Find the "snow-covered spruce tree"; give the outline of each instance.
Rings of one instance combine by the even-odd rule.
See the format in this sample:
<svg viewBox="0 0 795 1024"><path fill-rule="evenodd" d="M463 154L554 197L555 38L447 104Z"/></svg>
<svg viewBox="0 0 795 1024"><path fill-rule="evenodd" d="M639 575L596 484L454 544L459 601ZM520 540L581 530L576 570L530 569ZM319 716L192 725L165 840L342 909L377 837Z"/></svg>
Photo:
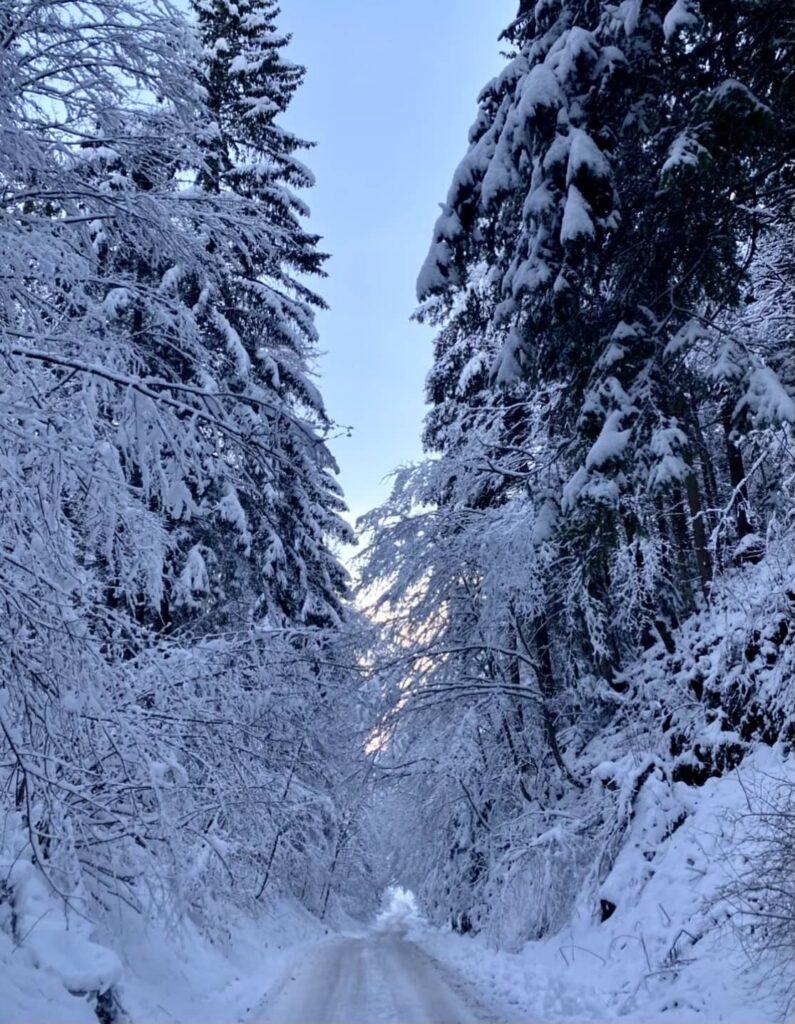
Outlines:
<svg viewBox="0 0 795 1024"><path fill-rule="evenodd" d="M346 574L328 547L330 540L350 540L350 530L338 514L345 508L334 475L336 468L322 435L331 427L320 394L311 379L316 340L313 311L324 303L305 283L308 276L320 274L325 257L317 250L317 237L307 232L301 223L308 210L294 190L312 185L312 175L294 155L308 146L278 124L303 76L303 69L285 59L282 51L289 37L279 35L275 22L279 12L275 4L200 0L194 4L203 49L197 71L206 93L210 123L202 143L204 162L198 170L198 186L222 202L234 202L244 212L237 237L208 238L208 246L223 257L222 277L214 294L203 298L199 282L193 282L204 342L212 356L213 373L220 390L236 397L241 431L263 441L264 459L243 454L235 461L240 480L221 483L221 490L203 496L204 505L215 512L190 539L192 561L209 558L206 575L211 582L205 597L211 622L235 626L248 617L272 616L274 621L326 626L338 621Z"/></svg>
<svg viewBox="0 0 795 1024"><path fill-rule="evenodd" d="M483 90L468 153L457 170L419 280L420 317L440 327L428 387L427 447L439 458L413 472L400 474L393 498L368 523L376 530L365 579L392 609L398 682L395 745L419 761L416 786L439 791L436 840L425 856L411 851L417 879L442 871L449 878L447 916L462 923L472 910L517 900L505 836L530 841L543 866L568 857L558 885L534 886L519 931L526 936L560 921L593 844L612 821L596 874L606 874L623 832L597 797L577 811L579 825L560 831L554 809L590 790L588 743L609 727L619 738L633 716L648 716L653 686L637 691L626 668L646 650L704 702L707 722L723 715L722 737L708 739L708 729L662 714L647 741L666 750L668 776L697 783L732 766L760 736L768 742L788 728L781 691L788 636L781 559L787 526L780 482L790 474L786 425L795 408L783 385L790 373L780 340L792 330L791 273L768 269L791 218L793 147L791 44L778 28L786 14L781 3L561 3L524 4L506 34L515 50L507 69ZM720 591L721 575L738 562L766 562L744 586L775 579L766 605L758 591L741 626L753 652L771 642L772 673L731 668L741 653L730 644L713 647L723 672L705 684L691 661L693 611ZM491 758L508 766L509 787L471 785ZM503 729L495 708L512 700L522 711ZM640 774L621 797L630 806L648 778ZM423 707L429 735L411 729ZM473 877L461 849L480 865ZM696 622L711 635L708 611ZM407 700L400 673L412 681Z"/></svg>
<svg viewBox="0 0 795 1024"><path fill-rule="evenodd" d="M250 267L252 293L262 286L261 306L285 312L237 339L229 306L247 254L278 249L285 225L263 199L229 187L208 188L218 136L197 71L203 58L190 25L168 4L102 0L90 4L0 3L0 112L4 141L0 161L0 346L0 476L1 732L4 811L9 813L2 863L35 863L62 897L101 908L118 897L141 907L152 897L183 909L219 891L244 899L275 890L291 892L319 910L345 882L339 869L342 827L334 786L350 773L345 759L361 744L348 639L324 628L337 619L344 576L325 545L340 532L328 456L317 434L320 404L308 382L302 406L296 397L312 328L308 309L275 280L279 263ZM286 382L284 393L245 372L246 346ZM284 351L293 320L303 326L292 359ZM261 487L268 515L254 508ZM234 593L232 561L242 585ZM225 636L206 635L222 624Z"/></svg>
<svg viewBox="0 0 795 1024"><path fill-rule="evenodd" d="M709 411L699 419L699 407L716 400L730 421L746 392L757 394L763 376L776 385L752 349L733 391L720 394L718 369L708 376L703 360L719 362L721 331L709 329L719 311L737 305L749 251L781 205L792 146L791 85L769 71L774 60L792 61L792 52L773 27L782 11L773 3L763 15L758 5L713 5L696 18L695 6L658 4L635 8L550 3L523 8L508 34L519 50L512 64L483 94L470 150L455 178L418 286L431 319L447 311L446 333L467 331L468 296L475 282L491 282L492 323L506 338L494 368L497 381L525 380L531 388L560 388L558 400L547 403L549 432L559 436L567 458L559 492L561 537L571 558L567 588L573 590L591 655L608 679L619 654L605 629L604 612L612 586L635 593L639 627L650 643L695 602L694 574L707 590L713 570L705 497L711 507L730 494L704 445ZM741 456L735 445L727 466L736 493L743 475ZM616 548L624 542L634 557L617 565ZM757 193L773 195L761 211L753 204ZM738 533L751 532L745 517L737 518ZM721 59L706 58L717 47Z"/></svg>
<svg viewBox="0 0 795 1024"><path fill-rule="evenodd" d="M464 292L475 278L491 283L491 321L503 331L504 343L494 368L498 381L521 380L564 389L560 400L550 405L550 427L575 440L567 461L577 469L564 481L565 528L588 570L585 588L598 621L609 579L610 538L630 533L644 572L651 568L641 549L649 543L660 553L673 544L684 559L674 599L686 609L693 604L691 577L696 571L705 589L713 570L702 509L709 470L701 464L701 424L693 420L692 371L685 352L708 342L702 319L739 301L745 251L764 227L765 215L745 204L755 189L780 191L780 153L791 151L792 127L787 83L764 69L791 53L775 34L776 4L762 15L758 5L714 5L699 18L685 5L651 4L639 8L549 3L524 9L507 34L517 47L516 59L483 93L469 153L456 173L418 288L428 316L437 321L441 309L466 332ZM678 539L661 537L653 507L641 515L635 493L654 491L681 522ZM658 585L667 587L663 557L651 573ZM704 61L717 44L721 60ZM707 336L715 353L720 337Z"/></svg>
<svg viewBox="0 0 795 1024"><path fill-rule="evenodd" d="M210 625L238 628L243 620L285 627L285 640L303 667L306 709L285 749L295 755L281 805L268 808L275 822L271 836L260 844L266 860L259 895L285 877L305 876L300 889L307 904L324 913L335 890L346 885L343 867L367 873L366 857L357 865L346 859L346 850L354 845L359 826L351 808L362 796L350 795L345 811L333 804L362 744L363 719L350 702L356 698L329 684L326 662L338 664L341 680L351 680L343 665L355 661L351 640L338 636L347 577L330 544L353 539L340 513L345 508L334 474L337 469L322 436L332 427L311 376L316 344L314 310L324 303L306 284L308 277L321 275L325 256L317 250L318 238L302 226L308 209L295 191L312 185L312 175L295 154L309 146L278 123L305 73L282 54L290 38L277 32L278 7L272 3L228 3L223 0L194 2L202 50L197 69L211 119L197 181L203 190L222 201L243 200L248 221L239 236L223 240L223 279L198 318L222 388L240 399L240 414L246 429L267 442L266 458L242 453L236 463L244 471L232 495L227 488L218 504L228 528L216 516L186 530L193 557L210 555L209 587L184 618L192 630ZM305 812L296 811L292 797L312 808L311 793L327 801L324 825L308 840L304 830ZM303 866L298 850L320 852ZM314 862L324 866L314 879L306 880ZM292 856L289 871L281 863Z"/></svg>

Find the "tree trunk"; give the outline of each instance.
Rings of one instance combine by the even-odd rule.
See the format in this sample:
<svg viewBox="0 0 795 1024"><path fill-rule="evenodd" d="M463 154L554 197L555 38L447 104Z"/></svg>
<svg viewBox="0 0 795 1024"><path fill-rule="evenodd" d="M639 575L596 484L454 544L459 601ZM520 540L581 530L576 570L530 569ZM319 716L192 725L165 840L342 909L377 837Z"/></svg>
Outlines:
<svg viewBox="0 0 795 1024"><path fill-rule="evenodd" d="M695 599L692 586L691 556L692 548L687 527L687 515L681 488L675 483L671 492L672 505L670 517L673 539L673 546L676 558L677 590L684 602L686 611L691 612L695 606Z"/></svg>
<svg viewBox="0 0 795 1024"><path fill-rule="evenodd" d="M503 730L514 765L516 769L519 787L522 795L525 800L532 803L533 798L527 787L527 777L529 766L527 755L523 756L517 748L517 742L521 742L526 747L524 728L524 713L520 698L512 694L508 698L511 722L507 716L503 716ZM518 658L512 658L509 667L509 675L512 688L517 692L521 684L521 672ZM514 740L514 727L518 740ZM518 640L514 636L514 643Z"/></svg>
<svg viewBox="0 0 795 1024"><path fill-rule="evenodd" d="M748 514L748 493L742 454L739 448L732 439L733 427L732 422L732 411L730 403L725 402L722 409L722 420L725 438L727 459L729 474L734 496L737 538L741 540L746 536L754 532Z"/></svg>
<svg viewBox="0 0 795 1024"><path fill-rule="evenodd" d="M555 693L554 675L551 654L549 633L545 614L541 613L535 620L534 629L539 681L542 697L542 712L545 734L550 751L557 765L570 782L578 788L582 789L583 785L571 772L564 760L559 747L554 719L551 711L550 702Z"/></svg>
<svg viewBox="0 0 795 1024"><path fill-rule="evenodd" d="M698 481L695 471L691 471L685 479L685 488L690 514L694 548L703 594L708 597L712 579L712 563L709 551L702 504Z"/></svg>

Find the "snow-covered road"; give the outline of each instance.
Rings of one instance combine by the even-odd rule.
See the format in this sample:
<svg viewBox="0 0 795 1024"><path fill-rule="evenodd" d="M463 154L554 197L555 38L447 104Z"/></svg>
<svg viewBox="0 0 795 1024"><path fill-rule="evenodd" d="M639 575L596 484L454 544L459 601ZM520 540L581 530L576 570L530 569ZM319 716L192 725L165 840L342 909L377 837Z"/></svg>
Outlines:
<svg viewBox="0 0 795 1024"><path fill-rule="evenodd" d="M252 1024L365 1024L380 1022L399 1022L403 1024L470 1024L489 1019L452 977L446 977L432 959L411 942L394 935L375 935L360 938L344 937L319 947L288 977L284 983L251 1018Z"/></svg>

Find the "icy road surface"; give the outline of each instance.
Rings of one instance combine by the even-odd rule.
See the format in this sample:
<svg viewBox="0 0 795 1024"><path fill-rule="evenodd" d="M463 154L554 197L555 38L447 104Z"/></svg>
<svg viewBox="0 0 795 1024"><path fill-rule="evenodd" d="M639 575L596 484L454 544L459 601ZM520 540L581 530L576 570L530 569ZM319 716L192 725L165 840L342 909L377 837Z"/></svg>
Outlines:
<svg viewBox="0 0 795 1024"><path fill-rule="evenodd" d="M342 938L319 948L287 977L286 981L251 1018L252 1024L374 1024L378 1022L398 1022L404 1024L479 1024L490 1017L459 989L455 980L444 976L433 961L414 944L400 937L375 935L364 938Z"/></svg>

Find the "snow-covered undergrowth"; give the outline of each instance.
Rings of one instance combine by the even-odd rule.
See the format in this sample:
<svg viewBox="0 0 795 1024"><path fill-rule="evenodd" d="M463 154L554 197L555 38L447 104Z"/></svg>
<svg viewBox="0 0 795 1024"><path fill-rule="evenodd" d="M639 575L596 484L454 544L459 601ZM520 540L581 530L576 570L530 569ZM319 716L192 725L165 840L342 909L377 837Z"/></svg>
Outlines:
<svg viewBox="0 0 795 1024"><path fill-rule="evenodd" d="M278 901L255 917L229 905L214 908L226 923L224 930L211 934L188 917L178 922L158 916L147 921L119 902L100 927L87 922L77 905L67 911L61 901L47 891L42 878L28 860L19 859L5 883L14 889L15 900L4 903L0 926L0 1023L7 1024L91 1024L111 1019L152 1022L190 1021L194 1024L232 1024L250 1015L306 949L327 936L330 930L293 900Z"/></svg>
<svg viewBox="0 0 795 1024"><path fill-rule="evenodd" d="M602 890L617 899L617 909L601 922L587 898L580 898L566 927L513 953L495 951L484 937L463 937L445 929L427 930L418 939L429 953L467 977L492 1005L505 1007L514 1019L600 1021L734 1022L741 1024L782 1019L786 1008L788 969L774 954L748 957L751 923L725 895L737 873L743 870L747 849L737 836L757 780L792 772L793 766L773 750L761 750L726 776L710 779L698 790L675 783L673 793L688 813L681 826L665 837L659 837L660 811L651 798L640 801L627 837ZM511 908L503 907L501 923L513 928Z"/></svg>
<svg viewBox="0 0 795 1024"><path fill-rule="evenodd" d="M79 887L66 898L55 891L50 880L34 865L19 822L9 814L0 843L0 1023L13 1024L109 1024L113 1021L186 1021L219 1024L241 1020L253 1010L309 944L316 944L332 930L292 898L274 896L257 911L253 904L246 910L224 897L205 895L200 916L163 904L144 915L122 899L108 896L103 914Z"/></svg>
<svg viewBox="0 0 795 1024"><path fill-rule="evenodd" d="M729 570L713 587L708 601L669 636L632 659L560 732L568 779L529 753L520 800L509 787L513 758L497 765L503 775L494 783L489 736L465 708L447 731L407 746L423 772L404 784L416 787L414 806L429 844L404 846L405 883L415 887L432 923L469 935L439 932L423 939L432 955L447 960L491 994L489 1001L538 1020L751 1021L781 1019L786 1013L793 935L788 923L792 913L792 658L790 573L784 539L771 535L765 559ZM445 778L424 772L424 758L449 766ZM491 713L506 715L492 698L481 705ZM526 704L524 727L533 722ZM400 827L409 835L409 818Z"/></svg>

